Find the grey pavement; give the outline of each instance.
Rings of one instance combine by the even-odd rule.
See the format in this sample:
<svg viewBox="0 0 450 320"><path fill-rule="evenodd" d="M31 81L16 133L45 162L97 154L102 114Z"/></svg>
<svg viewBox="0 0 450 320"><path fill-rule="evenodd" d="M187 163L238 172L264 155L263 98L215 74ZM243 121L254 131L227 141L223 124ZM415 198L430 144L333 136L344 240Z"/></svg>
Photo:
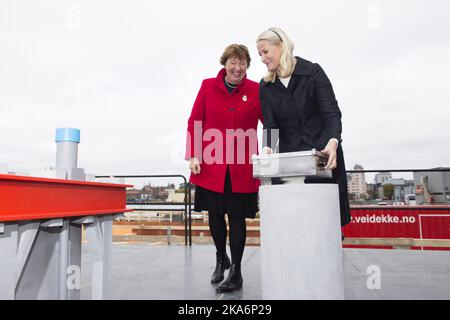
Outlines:
<svg viewBox="0 0 450 320"><path fill-rule="evenodd" d="M244 284L242 289L233 293L215 294L215 286L210 284L209 280L215 266L215 248L211 245L195 245L188 247L181 245L154 245L147 243L138 244L120 243L113 242L111 299L196 300L261 300L260 267L260 247L250 246L245 248L242 266ZM450 251L382 250L378 249L344 249L344 274L346 299L351 300L430 299L450 300ZM83 246L82 265L82 288L81 295L83 299L90 299L90 289L88 276L91 268L90 257L88 246ZM372 280L378 275L372 274L373 270L379 270L379 289Z"/></svg>

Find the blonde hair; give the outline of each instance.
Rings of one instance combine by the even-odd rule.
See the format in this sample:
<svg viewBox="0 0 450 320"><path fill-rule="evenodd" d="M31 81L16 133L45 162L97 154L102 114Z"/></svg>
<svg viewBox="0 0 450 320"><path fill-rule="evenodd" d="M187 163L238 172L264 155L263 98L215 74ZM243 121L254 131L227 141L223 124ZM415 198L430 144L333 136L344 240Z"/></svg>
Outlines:
<svg viewBox="0 0 450 320"><path fill-rule="evenodd" d="M277 76L284 78L290 76L294 70L296 62L293 52L295 46L291 39L287 35L282 29L273 27L261 33L258 37L256 41L257 42L264 40L269 42L272 45L279 46L281 43L281 55L279 64L278 68L274 71L270 71L263 77L264 81L269 82L274 82Z"/></svg>

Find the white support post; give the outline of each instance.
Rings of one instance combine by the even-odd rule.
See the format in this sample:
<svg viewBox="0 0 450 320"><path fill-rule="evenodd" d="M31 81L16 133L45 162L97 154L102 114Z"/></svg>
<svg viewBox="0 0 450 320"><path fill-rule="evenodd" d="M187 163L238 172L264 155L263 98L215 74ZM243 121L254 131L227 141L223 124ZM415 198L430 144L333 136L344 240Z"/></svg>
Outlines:
<svg viewBox="0 0 450 320"><path fill-rule="evenodd" d="M67 300L68 296L67 279L67 275L69 263L69 226L70 222L68 219L64 219L59 235L59 261L58 294L58 300Z"/></svg>
<svg viewBox="0 0 450 320"><path fill-rule="evenodd" d="M344 299L343 261L340 222L338 188L336 184L294 184L266 185L260 187L261 229L261 263L262 295L263 299Z"/></svg>
<svg viewBox="0 0 450 320"><path fill-rule="evenodd" d="M29 223L26 223L22 225L19 225L18 232L19 230L19 241L17 250L16 261L16 285L18 284L26 263L29 258L30 254L40 226L40 222L33 222Z"/></svg>
<svg viewBox="0 0 450 320"><path fill-rule="evenodd" d="M113 215L104 215L106 216L95 217L93 224L86 225L86 237L93 256L92 287L92 299L96 300L109 298L110 290L111 266L112 246L112 231Z"/></svg>
<svg viewBox="0 0 450 320"><path fill-rule="evenodd" d="M15 292L17 281L17 272L15 262L17 258L16 257L18 238L18 227L17 223L4 223L3 226L3 231L0 235L0 251L3 257L8 257L8 259L4 258L0 258L0 300L13 300L15 297Z"/></svg>

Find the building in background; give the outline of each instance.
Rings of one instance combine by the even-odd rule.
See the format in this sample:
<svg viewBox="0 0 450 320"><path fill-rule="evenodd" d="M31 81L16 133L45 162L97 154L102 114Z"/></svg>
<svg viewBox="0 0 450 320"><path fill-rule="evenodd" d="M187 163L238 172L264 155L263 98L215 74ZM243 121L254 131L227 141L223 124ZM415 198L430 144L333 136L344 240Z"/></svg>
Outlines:
<svg viewBox="0 0 450 320"><path fill-rule="evenodd" d="M450 194L449 190L450 186L450 171L425 171L423 172L414 172L414 182L415 188L416 202L418 205L423 204L450 204ZM448 170L449 168L445 168L441 167L435 169L443 169Z"/></svg>
<svg viewBox="0 0 450 320"><path fill-rule="evenodd" d="M384 181L381 185L379 189L379 193L382 192L383 194L382 199L391 200L395 202L400 202L405 203L405 195L414 194L415 189L413 180L406 180L402 178L397 179L392 179ZM387 195L385 191L387 186L393 186L391 195Z"/></svg>
<svg viewBox="0 0 450 320"><path fill-rule="evenodd" d="M355 200L357 201L361 200L365 200L368 198L367 191L367 186L365 178L365 173L363 172L360 173L356 172L357 173L353 172L354 173L349 173L347 177L348 189L349 195L351 200ZM361 171L364 170L362 166L358 164L356 164L353 169L353 170L357 170Z"/></svg>
<svg viewBox="0 0 450 320"><path fill-rule="evenodd" d="M136 203L140 202L141 196L141 191L136 189L130 189L126 191L126 199L127 203Z"/></svg>
<svg viewBox="0 0 450 320"><path fill-rule="evenodd" d="M378 186L377 184L369 183L367 185L367 193L368 197L367 200L374 200L381 199L378 195Z"/></svg>
<svg viewBox="0 0 450 320"><path fill-rule="evenodd" d="M381 185L383 183L388 180L392 179L392 174L389 172L380 172L375 175L375 184Z"/></svg>

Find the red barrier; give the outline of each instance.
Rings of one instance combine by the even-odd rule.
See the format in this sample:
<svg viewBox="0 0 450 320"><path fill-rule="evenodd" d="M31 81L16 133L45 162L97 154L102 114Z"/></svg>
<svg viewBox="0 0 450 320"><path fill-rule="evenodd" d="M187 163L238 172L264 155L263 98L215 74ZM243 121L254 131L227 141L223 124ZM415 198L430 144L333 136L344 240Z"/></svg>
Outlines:
<svg viewBox="0 0 450 320"><path fill-rule="evenodd" d="M442 206L435 205L431 206L388 206L366 207L352 207L351 212L352 218L351 223L342 228L346 238L399 238L428 239L435 239L450 240L450 206Z"/></svg>

